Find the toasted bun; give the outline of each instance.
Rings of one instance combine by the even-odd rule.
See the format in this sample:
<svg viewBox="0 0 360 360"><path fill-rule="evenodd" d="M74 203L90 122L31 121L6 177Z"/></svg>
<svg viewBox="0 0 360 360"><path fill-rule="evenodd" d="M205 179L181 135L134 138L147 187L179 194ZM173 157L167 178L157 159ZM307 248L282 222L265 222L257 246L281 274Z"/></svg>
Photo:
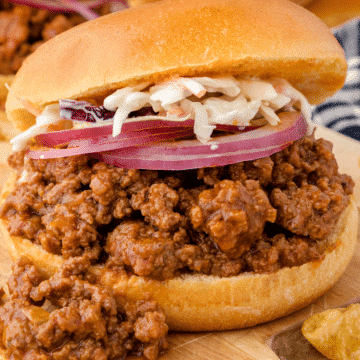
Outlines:
<svg viewBox="0 0 360 360"><path fill-rule="evenodd" d="M290 313L309 304L335 284L345 269L352 257L357 240L358 214L354 199L343 213L329 242L336 245L331 246L332 250L328 252L323 260L309 263L297 267L285 268L270 274L247 274L226 278L203 275L187 275L164 281L149 280L138 276L120 277L117 273L98 267L93 267L92 271L98 275L101 284L111 287L118 296L118 301L143 299L148 293L154 299L165 312L168 325L172 330L191 331L200 331L223 330L247 327L275 319ZM60 267L63 261L61 256L54 255L46 252L40 246L32 244L29 240L17 237L12 237L8 234L6 221L2 220L0 224L7 247L13 259L17 260L21 255L25 255L39 267L41 271L50 276ZM7 197L14 185L14 174L8 181L3 191L2 202Z"/></svg>
<svg viewBox="0 0 360 360"><path fill-rule="evenodd" d="M313 103L319 103L339 89L344 83L347 67L342 48L327 27L315 16L304 8L285 0L165 0L103 16L71 29L48 41L26 59L16 76L12 86L13 92L41 108L60 99L71 98L90 98L110 92L117 88L141 82L161 80L172 75L188 76L211 75L250 75L262 77L281 77L287 79ZM7 115L22 131L34 123L34 118L11 93L6 104Z"/></svg>

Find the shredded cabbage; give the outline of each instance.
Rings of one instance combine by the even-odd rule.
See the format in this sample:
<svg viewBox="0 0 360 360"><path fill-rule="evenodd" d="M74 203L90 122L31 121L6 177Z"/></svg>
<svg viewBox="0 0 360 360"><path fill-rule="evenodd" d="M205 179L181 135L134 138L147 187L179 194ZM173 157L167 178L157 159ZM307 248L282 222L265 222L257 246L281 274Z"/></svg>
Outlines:
<svg viewBox="0 0 360 360"><path fill-rule="evenodd" d="M96 123L85 123L83 127L113 124L113 137L120 134L124 122L138 121L134 118L129 118L129 114L146 106L150 106L157 115L151 116L153 118L166 118L175 121L183 121L190 117L194 118L194 132L198 140L204 143L210 141L212 133L217 124L227 125L249 126L253 120L263 118L272 126L278 125L280 120L276 112L280 110L289 111L301 110L308 124L309 132L312 131L311 118L311 108L305 97L288 82L283 79L270 79L266 81L255 78L238 79L231 76L226 77L195 77L191 78L175 77L169 80L155 84L144 83L133 87L126 87L118 90L104 99L104 108L115 112L114 118L105 122L100 119L96 119ZM14 150L20 150L25 147L27 140L37 135L47 131L47 125L58 122L61 118L59 114L58 105L49 105L36 119L36 124L11 140ZM76 124L80 121L74 121L74 127L82 127Z"/></svg>

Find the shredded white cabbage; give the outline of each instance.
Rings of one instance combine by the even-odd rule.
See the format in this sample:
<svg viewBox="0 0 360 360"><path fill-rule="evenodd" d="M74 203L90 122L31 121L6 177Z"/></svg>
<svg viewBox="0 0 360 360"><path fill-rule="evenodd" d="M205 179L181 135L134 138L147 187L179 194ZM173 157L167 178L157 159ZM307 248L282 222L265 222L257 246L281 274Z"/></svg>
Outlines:
<svg viewBox="0 0 360 360"><path fill-rule="evenodd" d="M259 110L260 114L262 114L266 120L267 120L270 125L275 126L279 124L280 123L280 119L277 115L274 110L267 106L263 105L261 105Z"/></svg>
<svg viewBox="0 0 360 360"><path fill-rule="evenodd" d="M150 88L150 99L153 101L158 103L163 109L167 109L168 105L174 104L188 97L193 94L189 90L175 82L170 82L170 81L159 85L156 85Z"/></svg>
<svg viewBox="0 0 360 360"><path fill-rule="evenodd" d="M9 141L11 142L13 151L20 151L25 148L28 141L32 138L36 136L48 132L48 125L57 123L61 120L60 113L59 104L52 104L47 106L41 114L37 116L36 120L36 124L32 126Z"/></svg>
<svg viewBox="0 0 360 360"><path fill-rule="evenodd" d="M251 120L255 117L258 112L261 105L261 101L248 101L241 95L235 98L231 98L226 95L218 98L212 97L207 99L203 101L204 106L206 106L207 111L209 115L209 123L213 125L220 124L226 124L244 126L249 126Z"/></svg>
<svg viewBox="0 0 360 360"><path fill-rule="evenodd" d="M240 89L235 78L231 76L227 77L219 77L215 78L205 77L196 77L192 79L196 81L202 85L206 88L207 92L214 93L218 92L233 97L239 95Z"/></svg>
<svg viewBox="0 0 360 360"><path fill-rule="evenodd" d="M113 121L113 131L112 135L115 137L121 133L121 129L124 122L128 117L128 116L132 111L139 110L149 103L149 98L148 94L140 92L132 92L121 98L118 102L118 106L115 113Z"/></svg>
<svg viewBox="0 0 360 360"><path fill-rule="evenodd" d="M270 101L276 98L278 94L271 84L266 82L255 79L249 80L239 80L238 85L243 95L251 100Z"/></svg>
<svg viewBox="0 0 360 360"><path fill-rule="evenodd" d="M75 128L113 124L113 136L120 135L124 122L138 121L138 118L128 118L129 114L146 106L150 106L159 115L151 115L150 119L167 119L173 121L183 121L190 117L194 118L194 132L198 140L204 143L211 140L211 135L217 124L225 124L243 126L250 126L252 120L263 118L271 125L275 126L281 122L277 114L277 110L292 111L301 110L308 124L309 132L314 128L311 122L311 108L305 97L288 82L283 79L271 79L266 81L255 78L238 79L231 76L226 77L197 77L189 78L175 77L161 83L153 84L145 83L132 87L126 87L118 90L104 99L104 107L115 112L114 120L108 120L104 123L100 120L95 123L81 123L77 121L73 122ZM41 115L37 116L35 125L11 140L14 150L22 150L30 138L47 131L47 125L55 123L61 120L59 113L59 105L48 105Z"/></svg>
<svg viewBox="0 0 360 360"><path fill-rule="evenodd" d="M278 93L283 95L291 99L290 107L285 107L285 111L294 110L293 105L299 105L298 107L303 114L307 122L308 126L308 134L313 132L314 126L311 120L311 107L305 96L299 91L292 87L289 82L284 79L277 78L269 80L269 81L274 88Z"/></svg>
<svg viewBox="0 0 360 360"><path fill-rule="evenodd" d="M183 99L181 103L181 107L188 113L194 114L194 133L199 141L205 143L210 140L212 133L216 126L209 124L209 117L207 111L206 106L205 106L199 102L193 102L187 99Z"/></svg>

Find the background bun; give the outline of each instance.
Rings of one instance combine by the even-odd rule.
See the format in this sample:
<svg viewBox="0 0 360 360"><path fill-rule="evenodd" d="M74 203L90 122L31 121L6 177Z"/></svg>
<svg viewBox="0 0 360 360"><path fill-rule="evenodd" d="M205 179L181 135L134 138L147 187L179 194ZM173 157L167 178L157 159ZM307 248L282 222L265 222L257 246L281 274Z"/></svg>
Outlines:
<svg viewBox="0 0 360 360"><path fill-rule="evenodd" d="M360 16L360 1L346 0L316 0L312 1L308 8L312 12L325 22L328 26L332 27L339 26L352 19L359 18ZM355 37L358 36L356 31L350 35Z"/></svg>
<svg viewBox="0 0 360 360"><path fill-rule="evenodd" d="M285 0L176 0L165 0L104 16L71 29L57 36L44 44L34 53L28 57L15 77L12 88L17 95L30 101L41 108L48 104L64 98L92 98L130 84L146 81L156 81L172 75L188 76L230 74L279 77L286 78L313 103L319 103L339 89L344 83L347 65L342 48L327 27L315 16L302 7ZM24 110L21 103L10 94L6 106L8 116L22 131L34 123L34 117Z"/></svg>
<svg viewBox="0 0 360 360"><path fill-rule="evenodd" d="M306 6L313 2L315 0L290 0L302 6Z"/></svg>
<svg viewBox="0 0 360 360"><path fill-rule="evenodd" d="M9 140L15 136L19 133L14 127L12 123L7 119L5 111L5 102L7 97L8 91L5 84L11 85L14 75L0 75L0 141L5 140Z"/></svg>
<svg viewBox="0 0 360 360"><path fill-rule="evenodd" d="M158 1L160 0L128 0L127 3L128 3L130 7L134 7ZM310 3L315 0L290 0L300 5L304 6ZM273 0L269 0L267 1L271 1Z"/></svg>
<svg viewBox="0 0 360 360"><path fill-rule="evenodd" d="M121 277L115 272L99 267L93 267L92 271L97 275L101 284L111 287L118 295L118 301L144 299L148 293L155 300L164 311L167 317L166 322L172 330L191 331L204 331L232 329L252 326L261 323L286 315L309 304L335 284L352 258L357 239L358 213L354 199L342 214L330 242L337 244L328 252L323 260L307 263L301 266L285 268L270 274L247 274L226 278L203 275L187 275L164 281L158 281L144 278L134 275L130 277ZM14 262L22 255L26 255L41 271L50 276L60 267L63 260L61 256L48 253L39 246L33 244L28 240L17 237L11 237L7 230L6 221L1 220L0 224L8 250ZM10 193L15 181L15 174L4 187L2 201Z"/></svg>

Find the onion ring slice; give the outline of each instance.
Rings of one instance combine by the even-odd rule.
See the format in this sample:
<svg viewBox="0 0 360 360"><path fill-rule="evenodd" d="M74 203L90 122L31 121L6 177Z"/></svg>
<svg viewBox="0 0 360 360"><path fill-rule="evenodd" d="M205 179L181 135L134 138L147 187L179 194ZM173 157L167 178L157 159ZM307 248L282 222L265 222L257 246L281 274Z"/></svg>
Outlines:
<svg viewBox="0 0 360 360"><path fill-rule="evenodd" d="M122 150L117 150L94 154L96 158L112 165L125 168L155 169L160 170L183 170L202 167L218 166L222 166L238 162L253 160L271 155L282 150L288 146L294 141L299 139L305 135L307 131L307 124L304 118L297 113L287 113L279 115L283 122L277 128L267 125L250 132L223 136L215 139L217 147L213 147L214 143L202 144L196 140L181 140L176 142L156 144L152 146L138 146Z"/></svg>
<svg viewBox="0 0 360 360"><path fill-rule="evenodd" d="M240 151L251 151L269 148L292 142L300 138L305 135L307 128L307 124L304 118L297 113L288 113L280 115L284 120L276 128L268 124L262 127L256 128L251 131L216 137L211 141L205 144L195 140L179 140L175 142L168 142L157 144L152 144L150 151L148 146L138 146L132 150L134 156L145 156L150 153L153 155L165 156L171 158L171 156L207 156L212 157L230 153L236 153ZM109 154L121 156L121 150L112 150ZM176 161L176 158L171 159Z"/></svg>
<svg viewBox="0 0 360 360"><path fill-rule="evenodd" d="M61 2L52 0L44 0L40 1L36 0L8 0L11 2L15 4L24 5L33 7L46 9L52 11L69 11L69 7L68 6L64 6ZM84 0L86 1L82 1L82 4L87 7L92 9L98 7L107 2L107 0Z"/></svg>
<svg viewBox="0 0 360 360"><path fill-rule="evenodd" d="M36 8L45 9L54 12L74 12L82 15L86 20L91 20L100 16L95 12L91 10L96 8L106 3L108 0L88 0L84 1L72 0L57 0L59 1L51 0L44 0L40 1L36 0L8 0L15 4L27 6ZM127 7L125 0L118 0L122 3Z"/></svg>
<svg viewBox="0 0 360 360"><path fill-rule="evenodd" d="M105 153L97 153L93 154L93 157L99 160L114 166L128 169L133 168L153 170L183 170L216 166L223 166L239 162L252 160L269 156L284 149L289 146L292 142L289 142L281 145L259 151L257 150L246 152L241 151L237 153L222 154L220 157L202 157L190 158L187 156L180 156L175 160L171 160L164 157L160 157L156 159L153 155L144 156L140 157L132 156L131 151L133 149L124 149L122 156L117 156Z"/></svg>
<svg viewBox="0 0 360 360"><path fill-rule="evenodd" d="M282 150L306 134L308 126L301 113L279 113L281 123L276 127L266 125L247 132L224 135L217 137L207 144L203 144L197 140L189 140L165 141L183 138L193 135L193 129L189 127L172 127L154 128L125 132L114 138L108 135L103 137L99 136L94 138L73 140L68 149L28 150L28 157L36 159L46 159L70 156L87 153L100 160L118 167L165 170L182 170L201 167L216 166L221 166L237 162L247 161L268 156Z"/></svg>
<svg viewBox="0 0 360 360"><path fill-rule="evenodd" d="M43 146L51 147L68 143L74 140L87 139L110 135L112 134L112 125L104 125L106 126L91 127L87 128L57 131L38 135L35 138L38 143ZM171 121L155 119L151 120L143 120L135 118L130 122L123 123L122 131L123 133L161 128L193 128L194 124L194 119L187 119L183 121ZM234 125L217 125L216 129L229 132L250 131L258 127L252 127L240 128Z"/></svg>
<svg viewBox="0 0 360 360"><path fill-rule="evenodd" d="M112 125L107 125L103 126L93 127L86 128L58 131L37 135L35 138L40 145L49 147L59 145L66 144L74 140L88 139L106 136L111 136L112 132ZM192 128L194 121L190 119L180 122L161 120L134 121L123 124L122 133L127 133L146 130L156 131L159 128Z"/></svg>
<svg viewBox="0 0 360 360"><path fill-rule="evenodd" d="M162 129L157 129L157 132L144 130L143 131L128 133L123 133L115 138L111 136L98 137L91 139L81 139L70 142L70 147L63 149L59 148L31 149L27 151L27 157L34 159L48 159L100 152L146 144L160 141L177 139L190 136L194 133L191 128L185 129L171 129L166 128Z"/></svg>

